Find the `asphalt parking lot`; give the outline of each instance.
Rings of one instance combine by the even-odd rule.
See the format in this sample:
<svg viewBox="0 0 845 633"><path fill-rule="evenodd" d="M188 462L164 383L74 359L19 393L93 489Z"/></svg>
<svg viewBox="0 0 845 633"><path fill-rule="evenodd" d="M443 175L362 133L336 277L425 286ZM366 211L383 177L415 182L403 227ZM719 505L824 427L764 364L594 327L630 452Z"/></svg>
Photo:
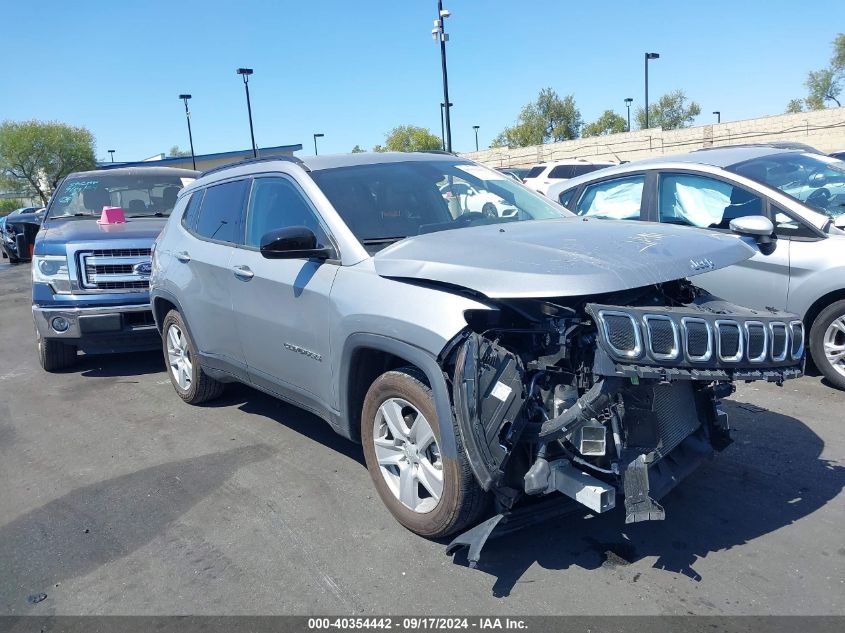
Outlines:
<svg viewBox="0 0 845 633"><path fill-rule="evenodd" d="M743 384L727 404L736 442L665 498L667 521L625 526L619 510L597 517L565 516L489 544L477 570L444 555L444 545L417 537L395 523L374 492L358 446L341 438L313 416L246 387L231 386L222 399L204 407L188 407L175 396L159 353L85 358L71 371L51 376L38 368L30 310L28 265L0 267L0 614L653 614L845 614L845 503L845 396L809 376L784 386Z"/></svg>

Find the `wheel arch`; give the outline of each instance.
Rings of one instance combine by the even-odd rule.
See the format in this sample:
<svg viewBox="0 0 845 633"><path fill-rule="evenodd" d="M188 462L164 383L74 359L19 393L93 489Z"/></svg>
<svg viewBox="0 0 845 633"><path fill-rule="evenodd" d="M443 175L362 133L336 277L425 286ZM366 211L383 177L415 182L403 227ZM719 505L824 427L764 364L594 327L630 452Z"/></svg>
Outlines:
<svg viewBox="0 0 845 633"><path fill-rule="evenodd" d="M456 442L452 420L452 407L445 375L434 357L424 350L399 340L378 334L357 333L347 339L340 361L340 388L341 424L340 433L352 439L360 442L361 414L365 395L373 381L384 372L406 366L413 366L424 374L431 388L438 420L447 422L440 425L440 449L444 456L454 459L457 455Z"/></svg>
<svg viewBox="0 0 845 633"><path fill-rule="evenodd" d="M841 288L830 292L820 297L813 302L807 311L804 317L805 330L808 336L814 321L825 308L835 302L841 300L845 300L845 288Z"/></svg>

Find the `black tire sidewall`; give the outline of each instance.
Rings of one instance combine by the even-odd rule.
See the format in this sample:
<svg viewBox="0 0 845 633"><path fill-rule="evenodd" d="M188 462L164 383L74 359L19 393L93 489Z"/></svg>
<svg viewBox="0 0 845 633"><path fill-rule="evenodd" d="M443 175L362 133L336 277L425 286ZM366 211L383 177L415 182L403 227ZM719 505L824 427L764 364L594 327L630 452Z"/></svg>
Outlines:
<svg viewBox="0 0 845 633"><path fill-rule="evenodd" d="M818 370L823 374L828 381L838 389L845 390L845 377L838 373L829 363L824 352L824 336L827 329L834 320L845 315L845 299L833 303L821 311L814 321L810 330L809 347L813 362Z"/></svg>
<svg viewBox="0 0 845 633"><path fill-rule="evenodd" d="M391 514L406 528L423 536L433 537L445 535L454 523L460 510L461 498L460 468L455 460L445 457L441 451L441 459L443 467L443 493L435 508L425 513L414 512L402 504L394 495L385 481L376 459L373 438L373 424L376 413L383 402L394 397L406 400L419 410L430 423L438 443L442 447L440 426L430 389L409 374L398 371L391 371L380 376L370 388L364 402L361 421L361 435L367 467L379 495Z"/></svg>

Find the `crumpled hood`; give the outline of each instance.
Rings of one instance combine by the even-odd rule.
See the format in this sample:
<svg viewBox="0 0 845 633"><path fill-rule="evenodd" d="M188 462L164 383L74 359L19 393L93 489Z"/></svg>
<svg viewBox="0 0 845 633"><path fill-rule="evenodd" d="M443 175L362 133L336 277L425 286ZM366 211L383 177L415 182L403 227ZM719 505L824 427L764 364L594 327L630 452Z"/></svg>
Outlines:
<svg viewBox="0 0 845 633"><path fill-rule="evenodd" d="M631 221L605 220L578 217L558 220L529 221L463 228L407 238L374 255L375 270L380 276L435 281L471 289L490 297L562 297L610 292L688 277L743 261L754 255L755 249L733 235L693 228Z"/></svg>
<svg viewBox="0 0 845 633"><path fill-rule="evenodd" d="M43 225L36 239L35 254L63 254L66 244L73 243L75 244L119 240L135 240L152 244L167 222L167 217L137 218L128 218L125 224L101 225L97 223L99 216L89 218L77 218L65 219L49 218Z"/></svg>

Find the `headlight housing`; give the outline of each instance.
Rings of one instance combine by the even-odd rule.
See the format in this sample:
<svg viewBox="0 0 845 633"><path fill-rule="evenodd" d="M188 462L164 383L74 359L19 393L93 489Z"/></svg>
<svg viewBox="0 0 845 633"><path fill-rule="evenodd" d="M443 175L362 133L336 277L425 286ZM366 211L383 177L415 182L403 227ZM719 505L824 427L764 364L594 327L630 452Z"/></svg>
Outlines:
<svg viewBox="0 0 845 633"><path fill-rule="evenodd" d="M49 284L55 293L60 294L69 294L71 291L71 286L67 258L66 256L43 255L34 255L32 263L32 276L33 282L40 282Z"/></svg>

